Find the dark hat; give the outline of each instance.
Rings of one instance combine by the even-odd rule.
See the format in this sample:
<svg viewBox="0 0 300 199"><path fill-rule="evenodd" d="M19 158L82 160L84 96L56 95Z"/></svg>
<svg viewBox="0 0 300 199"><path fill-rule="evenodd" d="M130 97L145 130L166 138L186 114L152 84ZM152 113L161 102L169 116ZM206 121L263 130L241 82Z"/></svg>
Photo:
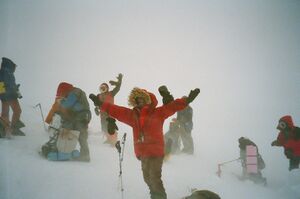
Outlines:
<svg viewBox="0 0 300 199"><path fill-rule="evenodd" d="M6 67L7 68L12 67L16 67L17 66L13 61L8 58L4 57L2 57L2 60L1 67Z"/></svg>

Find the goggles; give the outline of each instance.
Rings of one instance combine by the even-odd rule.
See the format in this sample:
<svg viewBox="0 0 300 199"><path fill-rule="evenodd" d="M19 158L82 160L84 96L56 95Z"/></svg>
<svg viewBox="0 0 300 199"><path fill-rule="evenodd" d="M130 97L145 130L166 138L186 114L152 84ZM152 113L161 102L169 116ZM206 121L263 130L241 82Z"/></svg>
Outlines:
<svg viewBox="0 0 300 199"><path fill-rule="evenodd" d="M287 127L287 126L286 122L282 121L279 121L278 126L280 129L286 129Z"/></svg>

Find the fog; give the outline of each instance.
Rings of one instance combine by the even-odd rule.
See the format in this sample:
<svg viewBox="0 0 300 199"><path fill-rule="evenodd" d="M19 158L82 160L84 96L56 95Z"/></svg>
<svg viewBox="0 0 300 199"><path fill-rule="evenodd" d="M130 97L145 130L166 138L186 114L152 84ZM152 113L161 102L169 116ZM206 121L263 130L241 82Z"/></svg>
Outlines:
<svg viewBox="0 0 300 199"><path fill-rule="evenodd" d="M188 94L191 89L200 88L201 92L197 99L191 104L194 110L194 127L193 134L196 151L195 155L206 161L211 161L212 165L235 158L239 155L237 139L242 136L248 137L256 143L267 164L266 174L274 183L270 186L278 187L284 175L288 174L288 160L284 157L282 149L271 147L270 143L277 137L276 125L280 117L288 114L292 116L296 125L300 125L300 8L300 1L294 0L253 0L207 1L197 0L182 1L176 0L156 1L130 0L125 1L79 0L62 0L58 1L42 0L0 0L0 56L11 58L18 66L15 74L23 96L20 104L24 107L31 107L41 102L45 113L49 110L55 96L57 85L64 80L82 89L87 93L98 93L99 84L116 78L119 72L124 75L122 87L115 99L116 104L127 106L127 98L132 88L137 86L155 92L161 104L161 99L157 90L160 85L166 85L175 97L181 97ZM95 131L100 128L99 119L94 115L90 128ZM122 131L131 131L126 125L118 124ZM29 114L23 110L22 117L28 120ZM164 127L168 128L168 120Z"/></svg>

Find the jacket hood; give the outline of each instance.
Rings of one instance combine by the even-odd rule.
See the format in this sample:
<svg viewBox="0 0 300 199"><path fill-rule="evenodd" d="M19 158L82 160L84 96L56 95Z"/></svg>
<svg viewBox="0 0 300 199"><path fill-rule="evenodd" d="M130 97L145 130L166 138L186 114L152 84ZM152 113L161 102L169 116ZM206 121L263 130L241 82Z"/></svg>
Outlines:
<svg viewBox="0 0 300 199"><path fill-rule="evenodd" d="M56 97L64 97L74 88L73 85L66 82L61 82L58 87L57 90Z"/></svg>
<svg viewBox="0 0 300 199"><path fill-rule="evenodd" d="M279 122L282 121L286 123L290 129L293 129L294 128L294 124L291 116L290 115L286 115L286 116L281 117L279 121Z"/></svg>
<svg viewBox="0 0 300 199"><path fill-rule="evenodd" d="M246 150L246 146L249 145L256 146L256 144L254 142L249 139L244 137L240 137L238 140L239 144L239 148L243 150Z"/></svg>
<svg viewBox="0 0 300 199"><path fill-rule="evenodd" d="M152 107L156 107L158 102L154 94L147 91L147 90L136 87L135 86L131 92L128 98L128 105L132 107L136 107L137 105L135 99L138 97L144 98L147 105L150 105Z"/></svg>
<svg viewBox="0 0 300 199"><path fill-rule="evenodd" d="M13 72L15 68L17 65L11 60L7 58L3 57L2 58L1 69L4 70L4 69L9 71L12 72Z"/></svg>
<svg viewBox="0 0 300 199"><path fill-rule="evenodd" d="M149 95L151 100L151 104L150 104L152 108L155 108L157 106L158 102L156 97L153 93L149 92L148 93Z"/></svg>

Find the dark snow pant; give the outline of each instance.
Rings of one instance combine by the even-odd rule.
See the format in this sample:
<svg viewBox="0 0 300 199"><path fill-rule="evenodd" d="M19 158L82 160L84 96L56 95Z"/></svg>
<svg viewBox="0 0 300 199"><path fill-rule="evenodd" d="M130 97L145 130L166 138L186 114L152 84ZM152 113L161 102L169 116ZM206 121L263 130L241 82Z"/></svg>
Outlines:
<svg viewBox="0 0 300 199"><path fill-rule="evenodd" d="M183 146L182 152L190 154L193 154L194 152L194 145L193 140L191 135L191 131L185 130L185 129L181 131L180 135L182 140Z"/></svg>
<svg viewBox="0 0 300 199"><path fill-rule="evenodd" d="M88 133L87 128L83 128L79 129L80 133L79 137L80 151L80 156L83 157L87 158L88 159L90 158L89 151L88 143L87 141L88 137Z"/></svg>
<svg viewBox="0 0 300 199"><path fill-rule="evenodd" d="M180 152L180 144L179 133L175 132L170 132L170 131L166 133L164 137L165 143L165 154L175 154Z"/></svg>
<svg viewBox="0 0 300 199"><path fill-rule="evenodd" d="M141 158L141 164L145 183L147 184L150 190L151 199L167 199L167 195L165 191L161 177L163 161L163 157L149 157L147 158Z"/></svg>
<svg viewBox="0 0 300 199"><path fill-rule="evenodd" d="M289 171L293 170L294 169L298 169L299 167L300 161L300 157L297 158L295 157L291 158L290 157L289 164Z"/></svg>
<svg viewBox="0 0 300 199"><path fill-rule="evenodd" d="M22 111L21 110L20 103L19 105L18 99L13 99L15 100L3 101L2 102L2 108L1 117L7 121L8 123L9 121L9 110L10 106L13 112L11 124L11 127L14 128L14 127L18 121L19 121L20 117Z"/></svg>

